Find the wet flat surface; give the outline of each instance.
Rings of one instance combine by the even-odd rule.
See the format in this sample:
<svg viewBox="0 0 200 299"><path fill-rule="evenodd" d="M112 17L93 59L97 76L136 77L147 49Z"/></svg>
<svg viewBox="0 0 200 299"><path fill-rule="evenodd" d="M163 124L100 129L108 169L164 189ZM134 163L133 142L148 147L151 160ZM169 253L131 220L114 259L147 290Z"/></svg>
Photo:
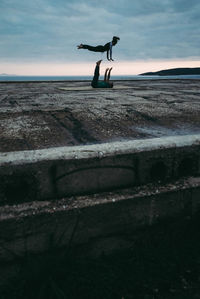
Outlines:
<svg viewBox="0 0 200 299"><path fill-rule="evenodd" d="M68 146L135 139L192 134L200 133L200 80L169 79L165 80L114 81L114 89L91 89L89 81L81 82L24 82L0 83L0 152L34 149L39 149L58 146Z"/></svg>

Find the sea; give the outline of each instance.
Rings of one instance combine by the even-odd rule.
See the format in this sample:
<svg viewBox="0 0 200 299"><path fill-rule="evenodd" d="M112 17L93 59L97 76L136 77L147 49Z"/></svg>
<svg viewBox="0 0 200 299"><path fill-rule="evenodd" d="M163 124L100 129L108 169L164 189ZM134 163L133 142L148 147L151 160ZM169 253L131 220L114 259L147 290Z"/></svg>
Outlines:
<svg viewBox="0 0 200 299"><path fill-rule="evenodd" d="M12 75L14 76L8 75L0 75L0 82L11 82L16 81L14 82L21 81L82 81L91 80L93 76L24 76ZM200 75L188 75L168 76L147 76L135 75L131 75L129 76L113 76L112 75L111 80L150 80L163 79L161 80L170 79L200 79ZM99 78L103 80L103 77Z"/></svg>

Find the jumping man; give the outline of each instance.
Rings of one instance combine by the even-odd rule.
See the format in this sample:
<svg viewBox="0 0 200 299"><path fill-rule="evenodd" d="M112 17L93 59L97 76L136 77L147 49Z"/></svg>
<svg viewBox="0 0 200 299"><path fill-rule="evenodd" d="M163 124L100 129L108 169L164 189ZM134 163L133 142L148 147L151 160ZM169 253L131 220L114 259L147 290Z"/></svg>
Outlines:
<svg viewBox="0 0 200 299"><path fill-rule="evenodd" d="M112 41L107 43L103 46L104 45L92 46L84 44L81 44L76 47L79 49L86 49L90 51L97 52L103 52L107 51L107 59L110 61L115 61L112 58L112 47L115 46L120 38L116 36L113 36L113 37Z"/></svg>

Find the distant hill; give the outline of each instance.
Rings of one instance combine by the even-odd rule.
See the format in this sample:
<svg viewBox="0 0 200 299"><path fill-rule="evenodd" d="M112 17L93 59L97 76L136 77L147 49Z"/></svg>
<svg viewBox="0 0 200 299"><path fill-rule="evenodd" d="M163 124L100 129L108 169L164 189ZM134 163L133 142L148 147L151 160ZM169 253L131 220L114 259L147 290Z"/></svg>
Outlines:
<svg viewBox="0 0 200 299"><path fill-rule="evenodd" d="M200 75L200 67L196 68L176 68L164 70L159 71L155 72L150 72L139 74L145 76L149 75L154 76L152 75L163 76L180 75Z"/></svg>

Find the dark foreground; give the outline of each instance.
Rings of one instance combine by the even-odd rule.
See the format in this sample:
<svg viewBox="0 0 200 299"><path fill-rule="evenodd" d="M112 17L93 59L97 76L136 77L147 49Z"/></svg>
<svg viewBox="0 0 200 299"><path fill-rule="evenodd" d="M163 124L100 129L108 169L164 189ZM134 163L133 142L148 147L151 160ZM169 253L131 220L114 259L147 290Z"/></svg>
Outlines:
<svg viewBox="0 0 200 299"><path fill-rule="evenodd" d="M93 299L103 298L108 299L175 299L196 299L200 298L200 239L199 224L200 226L199 214L194 219L177 219L170 222L160 224L146 230L142 228L137 234L132 249L113 254L109 256L102 256L97 259L93 258L83 258L78 257L68 249L66 254L54 252L52 247L52 252L49 256L35 257L27 257L25 262L21 265L21 270L16 280L10 281L1 293L0 299L23 298L37 299L41 298L50 299L61 299L65 298L74 299L82 298Z"/></svg>

